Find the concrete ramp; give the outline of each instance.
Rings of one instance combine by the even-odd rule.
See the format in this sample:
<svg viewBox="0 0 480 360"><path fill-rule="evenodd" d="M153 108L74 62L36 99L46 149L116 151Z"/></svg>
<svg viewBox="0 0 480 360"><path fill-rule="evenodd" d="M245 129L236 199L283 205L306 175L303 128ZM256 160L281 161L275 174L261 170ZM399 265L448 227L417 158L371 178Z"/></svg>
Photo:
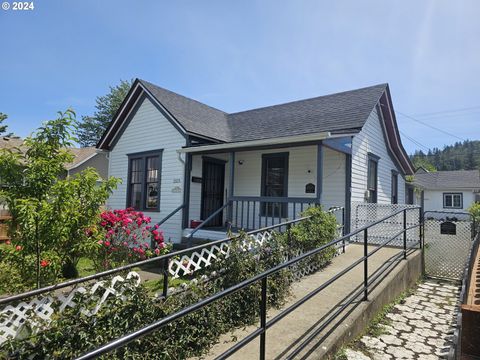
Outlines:
<svg viewBox="0 0 480 360"><path fill-rule="evenodd" d="M421 254L419 250L411 250L406 261L402 259L399 248L384 247L369 258L369 279L377 278L369 286L369 301L362 301L362 294L350 306L341 306L363 289L363 264L359 265L309 300L297 309L270 327L266 334L266 359L306 358L319 359L335 352L343 344L359 334L378 311L402 292L412 286L421 275L422 271ZM363 245L353 244L348 246L346 252L334 258L331 264L323 270L304 278L293 286L292 295L281 309L268 311L268 319L272 319L284 309L298 301L363 256ZM231 339L241 340L257 329L255 325L224 335L205 357L213 360L236 343ZM233 355L231 359L255 359L259 357L259 342L257 338ZM325 327L325 323L336 314L335 320ZM379 269L388 269L384 274L378 277ZM369 252L377 248L371 245Z"/></svg>

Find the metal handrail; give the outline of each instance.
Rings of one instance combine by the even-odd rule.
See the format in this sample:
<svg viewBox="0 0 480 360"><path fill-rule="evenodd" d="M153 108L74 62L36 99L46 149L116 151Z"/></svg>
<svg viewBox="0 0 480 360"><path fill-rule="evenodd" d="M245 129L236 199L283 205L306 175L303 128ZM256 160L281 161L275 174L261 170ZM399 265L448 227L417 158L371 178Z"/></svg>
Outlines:
<svg viewBox="0 0 480 360"><path fill-rule="evenodd" d="M5 298L0 299L0 305L25 299L34 296L72 286L85 282L98 279L103 277L112 275L138 267L162 261L167 264L170 258L177 257L208 247L235 240L238 236L229 237L194 246L189 248L173 252L156 257L140 261L87 276L48 286L38 289L32 290ZM308 216L291 220L278 224L261 228L256 230L250 231L245 234L252 235L262 232L281 227L285 227L308 219L312 216Z"/></svg>
<svg viewBox="0 0 480 360"><path fill-rule="evenodd" d="M373 255L376 251L368 252L368 229L398 214L403 212L404 216L404 227L403 231L404 237L403 258L406 259L407 252L406 239L406 233L408 229L406 225L406 212L411 210L422 209L419 207L413 207L400 210L370 224L364 226L347 235L343 236L317 248L306 252L300 255L261 273L256 275L233 286L200 301L192 305L153 323L145 327L113 341L79 357L78 360L84 360L94 358L123 346L132 341L150 333L174 321L200 309L214 302L249 286L260 280L262 292L260 306L260 321L261 327L249 335L238 344L233 347L217 358L221 359L226 358L255 338L260 336L260 359L265 359L265 337L268 326L266 319L266 306L267 278L272 275L309 257L317 254L329 247L333 246L356 234L364 232L364 256L321 285L315 290L279 314L277 318L283 314L282 317L291 312L318 293L363 262L364 264L364 283L361 289L363 293L363 300L368 300L368 258ZM420 220L416 227L421 227ZM396 239L397 235L388 240ZM273 325L272 320L268 322Z"/></svg>
<svg viewBox="0 0 480 360"><path fill-rule="evenodd" d="M183 204L179 206L168 215L156 224L159 226L160 226L168 220L179 211L184 208L185 208L186 204L187 203L183 203Z"/></svg>
<svg viewBox="0 0 480 360"><path fill-rule="evenodd" d="M201 223L191 232L187 235L187 238L191 239L192 238L194 233L195 233L199 230L207 223L220 213L226 207L231 204L231 202L233 201L229 200L221 207L214 212L205 220Z"/></svg>

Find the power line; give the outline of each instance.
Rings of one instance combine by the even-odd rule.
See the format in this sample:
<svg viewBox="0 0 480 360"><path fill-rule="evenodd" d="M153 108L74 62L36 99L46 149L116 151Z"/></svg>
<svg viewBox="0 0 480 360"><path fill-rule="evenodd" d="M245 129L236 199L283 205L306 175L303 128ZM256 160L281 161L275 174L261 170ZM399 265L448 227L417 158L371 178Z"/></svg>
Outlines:
<svg viewBox="0 0 480 360"><path fill-rule="evenodd" d="M396 113L397 113L412 120L417 122L432 129L436 130L445 134L456 138L460 140L464 141L466 140L455 135L436 127L417 119L409 115L403 113L397 110Z"/></svg>
<svg viewBox="0 0 480 360"><path fill-rule="evenodd" d="M469 110L480 110L480 106L472 106L474 107L469 107L453 109L440 111L433 112L429 112L417 114L414 115L416 116L420 116L420 117L432 115L448 113L461 112Z"/></svg>
<svg viewBox="0 0 480 360"><path fill-rule="evenodd" d="M416 145L422 147L428 151L431 149L416 140L413 138L404 133L405 132L400 131L400 134L405 137L405 138L409 140Z"/></svg>

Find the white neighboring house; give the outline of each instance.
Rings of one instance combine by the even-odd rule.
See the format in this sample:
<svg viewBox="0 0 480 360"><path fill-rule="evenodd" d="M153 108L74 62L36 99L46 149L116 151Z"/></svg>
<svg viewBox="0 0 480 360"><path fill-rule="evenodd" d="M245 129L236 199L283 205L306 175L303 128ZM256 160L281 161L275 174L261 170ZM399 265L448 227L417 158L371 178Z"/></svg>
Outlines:
<svg viewBox="0 0 480 360"><path fill-rule="evenodd" d="M442 171L432 172L428 172L423 169L419 169L415 174L414 179L414 185L419 191L420 203L425 211L431 211L466 212L471 205L475 202L480 202L480 172L476 170Z"/></svg>
<svg viewBox="0 0 480 360"><path fill-rule="evenodd" d="M96 147L109 153L109 176L121 178L123 182L114 192L107 203L110 208L133 207L146 213L156 222L161 222L166 237L177 243L191 231L192 221L210 219L194 236L206 239L224 238L227 223L234 228L254 229L296 217L309 205L320 204L327 209L334 206L345 207L346 227L349 228L352 202L405 203L405 175L413 175L413 167L402 145L396 122L388 85L383 84L350 91L235 113L227 113L144 81L137 79Z"/></svg>

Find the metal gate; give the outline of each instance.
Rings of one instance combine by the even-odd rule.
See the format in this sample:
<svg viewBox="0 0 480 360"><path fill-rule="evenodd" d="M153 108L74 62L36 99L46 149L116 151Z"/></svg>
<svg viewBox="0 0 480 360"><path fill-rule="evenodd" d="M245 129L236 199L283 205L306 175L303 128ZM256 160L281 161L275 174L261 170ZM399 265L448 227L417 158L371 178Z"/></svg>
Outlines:
<svg viewBox="0 0 480 360"><path fill-rule="evenodd" d="M461 280L463 273L473 241L475 224L470 213L457 212L427 211L424 214L424 258L425 274L430 277L454 280Z"/></svg>

